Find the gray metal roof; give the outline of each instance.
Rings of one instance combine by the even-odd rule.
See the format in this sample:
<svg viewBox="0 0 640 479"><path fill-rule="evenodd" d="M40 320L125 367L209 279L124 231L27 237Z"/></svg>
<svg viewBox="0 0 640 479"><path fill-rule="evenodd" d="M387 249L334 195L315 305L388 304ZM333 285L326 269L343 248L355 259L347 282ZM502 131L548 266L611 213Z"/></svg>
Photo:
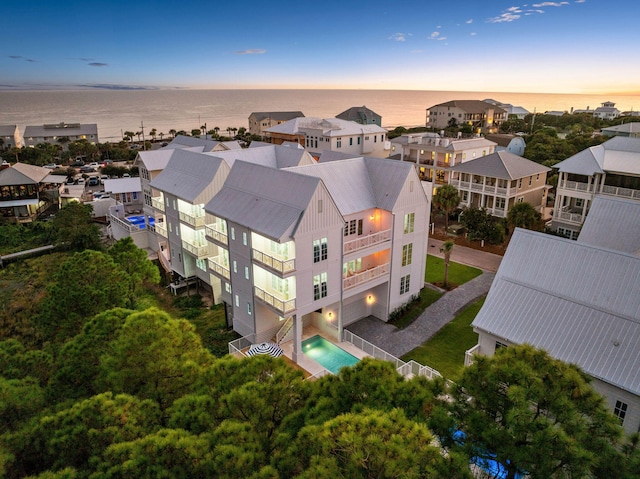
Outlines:
<svg viewBox="0 0 640 479"><path fill-rule="evenodd" d="M587 245L595 246L625 252L640 257L640 201L601 195L596 195L593 201L579 235L578 242Z"/></svg>
<svg viewBox="0 0 640 479"><path fill-rule="evenodd" d="M484 305L472 323L474 327L514 343L528 343L546 350L553 356L564 361L577 364L590 375L636 394L640 393L640 258L620 252L589 246L567 239L516 228Z"/></svg>
<svg viewBox="0 0 640 479"><path fill-rule="evenodd" d="M625 124L608 127L602 128L602 132L615 132L632 133L636 133L640 132L640 122L630 122Z"/></svg>
<svg viewBox="0 0 640 479"><path fill-rule="evenodd" d="M44 182L45 178L51 174L51 170L37 166L19 162L10 167L0 170L0 186L15 185L37 184Z"/></svg>
<svg viewBox="0 0 640 479"><path fill-rule="evenodd" d="M236 161L243 161L278 169L314 163L312 156L307 151L302 148L288 146L267 144L266 146L245 149L214 152L209 154L225 160L231 168Z"/></svg>
<svg viewBox="0 0 640 479"><path fill-rule="evenodd" d="M141 182L139 177L133 177L129 178L121 178L105 180L104 183L104 191L114 193L122 193L141 192Z"/></svg>
<svg viewBox="0 0 640 479"><path fill-rule="evenodd" d="M210 140L201 138L182 135L177 135L166 147L174 147L171 145L176 145L192 147L201 146L204 152L211 151L222 142L215 140Z"/></svg>
<svg viewBox="0 0 640 479"><path fill-rule="evenodd" d="M296 118L264 130L270 133L277 133L293 135L307 132L309 130L321 130L323 136L336 137L362 134L387 133L387 130L375 124L361 124L351 121L335 118L328 118L324 119L315 117L307 117L303 118Z"/></svg>
<svg viewBox="0 0 640 479"><path fill-rule="evenodd" d="M248 118L254 117L255 120L258 121L269 118L278 121L287 121L299 117L304 117L304 114L300 111L277 111L273 112L252 112Z"/></svg>
<svg viewBox="0 0 640 479"><path fill-rule="evenodd" d="M450 168L450 171L473 174L502 179L507 179L512 180L549 172L550 168L517 155L511 153L507 151L499 151L485 156L470 160Z"/></svg>
<svg viewBox="0 0 640 479"><path fill-rule="evenodd" d="M97 135L98 131L97 124L62 123L57 124L29 126L26 126L23 136L25 137L48 137L55 136L62 137L67 136L90 135Z"/></svg>
<svg viewBox="0 0 640 479"><path fill-rule="evenodd" d="M198 197L210 184L221 167L223 160L213 156L181 149L173 150L173 154L163 171L150 182L151 187L176 196L192 204Z"/></svg>
<svg viewBox="0 0 640 479"><path fill-rule="evenodd" d="M634 138L618 136L614 137L600 145L588 148L553 166L560 171L590 176L596 173L609 172L613 172L640 175L640 138Z"/></svg>
<svg viewBox="0 0 640 479"><path fill-rule="evenodd" d="M287 241L293 237L297 224L308 205L320 182L317 178L297 174L287 170L281 170L236 160L222 189L205 206L205 211L214 215L245 226L252 230L277 241Z"/></svg>
<svg viewBox="0 0 640 479"><path fill-rule="evenodd" d="M163 148L158 150L144 151L139 152L136 158L135 164L139 164L142 163L148 171L160 171L165 168L174 152L179 149L182 149L194 152L201 152L203 147L183 147L179 145L175 145L171 148Z"/></svg>
<svg viewBox="0 0 640 479"><path fill-rule="evenodd" d="M499 113L507 113L504 109L496 105L491 104L484 101L478 100L452 100L447 102L435 105L427 109L429 110L438 107L450 107L459 108L468 113L484 113L489 109L493 109Z"/></svg>
<svg viewBox="0 0 640 479"><path fill-rule="evenodd" d="M17 125L0 125L0 136L8 136L13 137L16 132L17 128Z"/></svg>
<svg viewBox="0 0 640 479"><path fill-rule="evenodd" d="M371 120L380 120L381 116L365 106L360 107L352 107L342 112L335 117L337 118L349 121L358 121L366 123Z"/></svg>

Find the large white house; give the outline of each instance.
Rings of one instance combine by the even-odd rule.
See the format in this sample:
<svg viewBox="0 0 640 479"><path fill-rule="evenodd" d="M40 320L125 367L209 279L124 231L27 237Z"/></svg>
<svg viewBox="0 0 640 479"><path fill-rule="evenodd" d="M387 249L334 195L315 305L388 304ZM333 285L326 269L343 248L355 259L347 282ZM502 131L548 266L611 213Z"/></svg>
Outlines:
<svg viewBox="0 0 640 479"><path fill-rule="evenodd" d="M269 341L286 333L293 336L293 359L302 358L301 343L303 328L313 325L325 334L340 338L344 326L371 314L386 321L390 313L419 293L423 283L428 231L429 206L426 194L412 165L383 159L359 157L284 169L276 169L240 161L235 162L221 190L205 206L207 240L216 248L209 260L209 270L221 283L222 300L225 304L229 322L237 332L255 342Z"/></svg>

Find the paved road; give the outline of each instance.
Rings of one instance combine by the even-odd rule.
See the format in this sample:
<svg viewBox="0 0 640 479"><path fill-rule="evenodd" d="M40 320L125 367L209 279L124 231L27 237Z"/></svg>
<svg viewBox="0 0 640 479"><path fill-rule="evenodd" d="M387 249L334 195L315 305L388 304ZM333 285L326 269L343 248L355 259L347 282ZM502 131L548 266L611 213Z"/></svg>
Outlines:
<svg viewBox="0 0 640 479"><path fill-rule="evenodd" d="M402 330L371 316L358 321L346 327L350 331L386 351L396 357L400 357L424 343L455 317L459 312L489 291L502 257L494 254L456 245L451 256L451 260L460 263L477 267L484 271L481 275L449 292L445 293L440 299L425 309L419 317L410 325ZM442 257L439 251L442 241L429 239L429 254Z"/></svg>

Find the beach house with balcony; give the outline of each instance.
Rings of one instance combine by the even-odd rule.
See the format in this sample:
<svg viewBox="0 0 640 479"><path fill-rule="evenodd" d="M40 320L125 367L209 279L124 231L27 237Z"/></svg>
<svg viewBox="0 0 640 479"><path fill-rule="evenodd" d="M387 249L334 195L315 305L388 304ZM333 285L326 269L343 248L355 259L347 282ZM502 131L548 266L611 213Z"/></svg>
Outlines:
<svg viewBox="0 0 640 479"><path fill-rule="evenodd" d="M472 127L475 133L493 133L497 132L499 127L507 118L507 111L499 106L479 100L452 100L447 102L435 105L427 109L426 118L426 126L430 128L443 129L449 126L457 126L468 125Z"/></svg>
<svg viewBox="0 0 640 479"><path fill-rule="evenodd" d="M219 249L209 258L209 271L222 282L222 295L228 322L234 330L254 343L293 338L293 361L302 358L301 341L303 329L311 325L333 338L341 338L343 326L370 315L387 320L391 312L418 294L423 284L428 230L429 205L426 194L412 165L383 159L358 157L284 169L276 169L240 161L235 162L223 187L205 206L205 212L211 223L206 230L206 238Z"/></svg>
<svg viewBox="0 0 640 479"><path fill-rule="evenodd" d="M621 112L615 107L615 103L610 101L602 103L600 107L596 108L593 113L593 117L607 120L611 120L616 118L620 116Z"/></svg>
<svg viewBox="0 0 640 479"><path fill-rule="evenodd" d="M546 184L547 174L551 169L542 165L503 150L453 166L449 170L449 183L457 188L461 199L460 206L465 207L485 208L492 215L498 217L506 217L509 209L519 202L525 202L531 204L539 213L546 204L548 190L550 186Z"/></svg>
<svg viewBox="0 0 640 479"><path fill-rule="evenodd" d="M551 227L555 232L576 240L595 195L607 195L640 200L640 138L615 136L601 145L590 147L557 164L552 168L557 168L559 175Z"/></svg>
<svg viewBox="0 0 640 479"><path fill-rule="evenodd" d="M272 112L252 112L249 116L248 120L249 128L249 133L253 135L263 136L267 135L266 130L274 126L284 123L293 119L306 116L300 111L274 111Z"/></svg>
<svg viewBox="0 0 640 479"><path fill-rule="evenodd" d="M593 226L600 232L589 234L584 242L516 228L484 304L471 325L478 336L478 344L466 353L465 363L469 364L476 354L492 356L498 348L527 343L545 350L553 357L580 366L592 379L592 386L604 396L609 406L629 435L640 429L640 319L640 261L638 236L630 248L636 250L634 254L613 249L609 238L618 238L622 232L615 226L623 223L604 222ZM617 216L630 208L640 209L640 202L614 199L606 203L618 203L618 207L602 206L610 212L598 217ZM634 223L630 229L640 232L639 213L628 216Z"/></svg>
<svg viewBox="0 0 640 479"><path fill-rule="evenodd" d="M359 107L352 107L337 115L336 118L349 121L352 121L359 124L372 124L382 126L382 117L378 114L365 106Z"/></svg>

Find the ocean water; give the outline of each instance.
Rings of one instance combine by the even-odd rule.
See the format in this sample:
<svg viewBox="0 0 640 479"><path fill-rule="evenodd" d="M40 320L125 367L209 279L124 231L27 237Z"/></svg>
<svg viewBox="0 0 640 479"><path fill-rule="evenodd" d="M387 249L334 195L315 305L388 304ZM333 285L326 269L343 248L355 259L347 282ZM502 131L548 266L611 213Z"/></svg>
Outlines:
<svg viewBox="0 0 640 479"><path fill-rule="evenodd" d="M427 108L453 99L494 99L501 102L523 107L532 112L594 108L606 101L613 101L621 111L640 109L640 95L594 95L437 91L376 90L94 90L66 91L0 91L0 125L17 125L23 133L25 126L64 122L97 123L100 142L121 140L123 131L141 131L143 125L145 135L153 128L167 136L170 129L190 131L206 124L208 130L218 126L223 134L228 127L248 127L248 116L255 111L302 111L305 116L333 117L353 106L366 106L382 116L383 127L408 126L420 126L425 124Z"/></svg>

